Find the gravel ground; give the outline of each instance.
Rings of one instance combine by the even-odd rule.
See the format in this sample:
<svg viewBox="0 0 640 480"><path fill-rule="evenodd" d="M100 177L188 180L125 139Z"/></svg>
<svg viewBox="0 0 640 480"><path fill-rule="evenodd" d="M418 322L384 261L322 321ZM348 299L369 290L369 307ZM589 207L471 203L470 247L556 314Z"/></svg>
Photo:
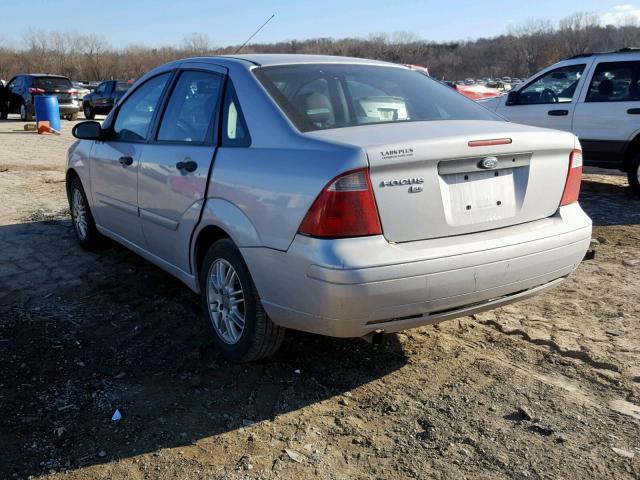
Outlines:
<svg viewBox="0 0 640 480"><path fill-rule="evenodd" d="M74 242L64 191L64 166L71 122L63 122L63 136L42 136L22 132L21 121L0 121L0 422L0 478L97 479L191 478L216 479L328 478L543 479L640 478L640 335L638 297L640 290L640 201L631 194L623 175L591 169L585 176L581 203L595 221L596 259L585 263L561 287L531 300L475 316L388 336L382 346L291 332L275 359L251 365L234 365L219 357L204 333L197 298L178 281L118 245L109 244L97 254L81 251ZM123 416L119 422L110 420L117 407Z"/></svg>

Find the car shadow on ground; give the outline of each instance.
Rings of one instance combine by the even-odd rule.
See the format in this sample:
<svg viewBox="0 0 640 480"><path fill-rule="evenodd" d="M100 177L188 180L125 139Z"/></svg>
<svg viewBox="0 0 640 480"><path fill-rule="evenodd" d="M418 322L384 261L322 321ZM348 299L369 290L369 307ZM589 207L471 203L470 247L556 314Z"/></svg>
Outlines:
<svg viewBox="0 0 640 480"><path fill-rule="evenodd" d="M398 339L392 334L381 347L357 339L343 340L290 332L280 352L271 360L245 365L232 364L219 356L206 336L197 297L177 280L125 249L110 243L97 253L84 252L76 245L69 219L0 226L0 328L0 452L0 478L36 476L55 470L67 470L192 443L202 438L224 433L329 399L402 368L407 360ZM122 413L122 421L110 420L116 408Z"/></svg>
<svg viewBox="0 0 640 480"><path fill-rule="evenodd" d="M583 178L579 201L581 206L593 221L594 226L633 225L640 224L640 196L636 195L626 181L621 183L600 182Z"/></svg>

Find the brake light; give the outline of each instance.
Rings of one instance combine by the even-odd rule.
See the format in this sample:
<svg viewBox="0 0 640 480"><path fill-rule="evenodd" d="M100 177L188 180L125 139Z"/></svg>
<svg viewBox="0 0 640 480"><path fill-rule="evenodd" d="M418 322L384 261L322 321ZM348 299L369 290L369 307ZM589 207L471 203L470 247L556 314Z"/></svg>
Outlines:
<svg viewBox="0 0 640 480"><path fill-rule="evenodd" d="M500 138L498 139L474 140L468 142L468 146L471 147L492 146L503 145L507 145L512 143L512 138Z"/></svg>
<svg viewBox="0 0 640 480"><path fill-rule="evenodd" d="M573 150L570 155L569 168L566 182L560 205L561 206L567 205L576 202L579 196L581 181L583 161L581 150Z"/></svg>
<svg viewBox="0 0 640 480"><path fill-rule="evenodd" d="M28 92L31 94L44 94L45 92L43 89L39 88L34 88L32 87L28 89Z"/></svg>
<svg viewBox="0 0 640 480"><path fill-rule="evenodd" d="M342 238L363 236L378 235L382 233L377 209L367 168L347 172L330 181L316 199L307 213L299 228L299 233L315 237L326 238Z"/></svg>
<svg viewBox="0 0 640 480"><path fill-rule="evenodd" d="M76 90L72 89L67 92L71 95L75 95L79 92Z"/></svg>

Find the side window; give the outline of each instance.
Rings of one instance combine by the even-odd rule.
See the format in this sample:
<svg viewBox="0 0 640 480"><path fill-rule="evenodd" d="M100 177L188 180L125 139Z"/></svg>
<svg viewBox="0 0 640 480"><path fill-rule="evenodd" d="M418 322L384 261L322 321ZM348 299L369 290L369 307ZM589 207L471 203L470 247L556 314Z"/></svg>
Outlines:
<svg viewBox="0 0 640 480"><path fill-rule="evenodd" d="M546 73L519 91L519 104L540 104L563 103L570 103L573 98L580 79L585 68L584 64L574 65L559 68Z"/></svg>
<svg viewBox="0 0 640 480"><path fill-rule="evenodd" d="M217 110L222 82L222 75L210 72L193 71L183 71L172 93L163 116L157 138L158 141L204 142L211 139L207 139L207 133Z"/></svg>
<svg viewBox="0 0 640 480"><path fill-rule="evenodd" d="M229 80L226 91L224 103L222 133L222 146L233 147L248 147L251 143L251 141L245 120L234 88Z"/></svg>
<svg viewBox="0 0 640 480"><path fill-rule="evenodd" d="M14 78L7 84L6 88L9 89L10 89L16 86L18 78Z"/></svg>
<svg viewBox="0 0 640 480"><path fill-rule="evenodd" d="M113 130L114 134L113 139L123 141L141 141L146 138L153 116L156 110L161 96L170 75L169 73L165 73L153 78L142 85L126 100L117 113L114 124Z"/></svg>
<svg viewBox="0 0 640 480"><path fill-rule="evenodd" d="M597 65L587 93L586 102L608 102L640 100L640 94L638 82L638 69L640 62L604 62Z"/></svg>
<svg viewBox="0 0 640 480"><path fill-rule="evenodd" d="M99 94L103 94L106 90L106 83L103 82L96 88L95 93Z"/></svg>

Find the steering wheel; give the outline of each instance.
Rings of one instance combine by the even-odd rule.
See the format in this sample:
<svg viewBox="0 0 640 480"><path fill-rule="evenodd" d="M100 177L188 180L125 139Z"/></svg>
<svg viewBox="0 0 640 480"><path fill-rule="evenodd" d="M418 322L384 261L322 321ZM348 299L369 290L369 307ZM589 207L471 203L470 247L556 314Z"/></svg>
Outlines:
<svg viewBox="0 0 640 480"><path fill-rule="evenodd" d="M176 123L177 129L184 135L181 135L184 141L193 141L195 134L195 130L193 126L184 121L179 119Z"/></svg>
<svg viewBox="0 0 640 480"><path fill-rule="evenodd" d="M549 88L545 88L540 94L540 97L541 103L558 103L559 99L555 92Z"/></svg>

